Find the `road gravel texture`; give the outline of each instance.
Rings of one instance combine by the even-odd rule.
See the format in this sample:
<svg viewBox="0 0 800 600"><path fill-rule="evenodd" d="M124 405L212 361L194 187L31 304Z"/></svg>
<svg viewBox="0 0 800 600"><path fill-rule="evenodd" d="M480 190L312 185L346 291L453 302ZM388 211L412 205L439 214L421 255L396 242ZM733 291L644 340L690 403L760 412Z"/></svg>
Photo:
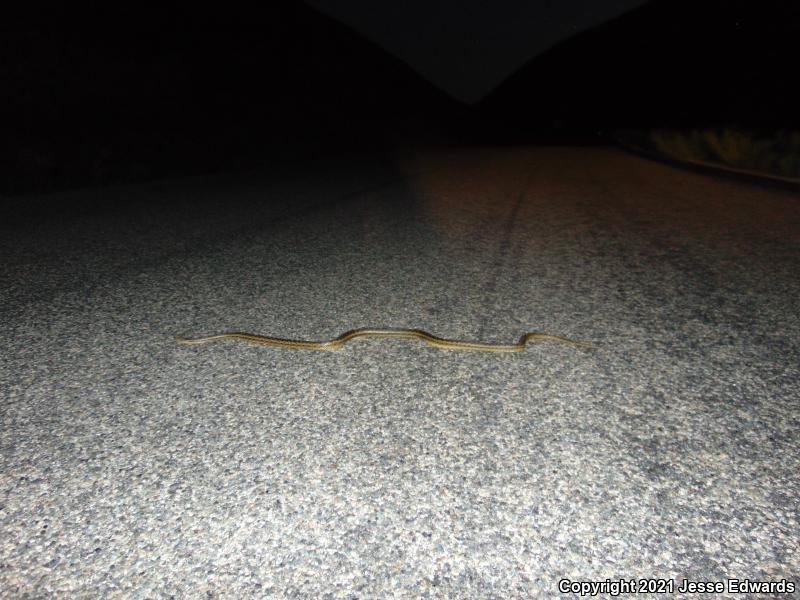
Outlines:
<svg viewBox="0 0 800 600"><path fill-rule="evenodd" d="M606 148L477 148L404 153L391 161L352 159L57 194L5 203L0 231L0 407L0 595L5 598L518 598L559 596L559 580L596 581L624 578L800 580L800 198L794 193L686 172ZM592 350L538 341L519 354L449 352L412 340L354 340L337 352L302 351L227 341L205 346L181 347L173 339L235 330L302 339L329 339L356 327L416 327L443 337L511 344L527 331L543 331L594 343Z"/></svg>

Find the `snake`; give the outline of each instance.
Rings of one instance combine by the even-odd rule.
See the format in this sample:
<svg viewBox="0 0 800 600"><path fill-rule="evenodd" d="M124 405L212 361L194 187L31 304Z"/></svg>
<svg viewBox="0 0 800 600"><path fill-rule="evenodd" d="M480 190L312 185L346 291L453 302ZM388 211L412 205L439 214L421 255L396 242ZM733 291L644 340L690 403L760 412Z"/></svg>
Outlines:
<svg viewBox="0 0 800 600"><path fill-rule="evenodd" d="M529 340L538 340L551 341L583 347L593 347L588 343L545 333L531 332L523 334L517 343L509 344L500 344L457 340L442 338L419 329L382 329L362 328L350 330L328 341L317 341L297 340L239 332L232 332L195 338L175 337L176 342L183 345L201 345L217 341L234 339L256 344L308 350L333 351L340 349L349 341L359 337L419 339L431 346L441 349L453 350L504 353L523 352Z"/></svg>

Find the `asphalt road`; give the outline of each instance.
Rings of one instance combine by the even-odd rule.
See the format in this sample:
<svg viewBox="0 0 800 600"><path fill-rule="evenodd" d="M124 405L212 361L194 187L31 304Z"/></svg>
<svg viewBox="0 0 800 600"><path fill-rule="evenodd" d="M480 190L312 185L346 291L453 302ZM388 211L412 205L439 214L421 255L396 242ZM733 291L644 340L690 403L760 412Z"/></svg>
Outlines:
<svg viewBox="0 0 800 600"><path fill-rule="evenodd" d="M686 172L604 148L488 149L410 153L389 162L356 159L52 195L4 206L0 226L0 369L2 469L0 479L0 592L3 597L100 597L517 598L559 595L558 582L632 579L800 581L800 199L797 194ZM254 346L234 341L195 347L178 346L172 338L237 330L304 339L328 339L355 327L410 327L451 338L510 343L527 331L542 331L593 342L593 350L534 341L523 354L488 354L439 350L414 340L355 340L336 353Z"/></svg>

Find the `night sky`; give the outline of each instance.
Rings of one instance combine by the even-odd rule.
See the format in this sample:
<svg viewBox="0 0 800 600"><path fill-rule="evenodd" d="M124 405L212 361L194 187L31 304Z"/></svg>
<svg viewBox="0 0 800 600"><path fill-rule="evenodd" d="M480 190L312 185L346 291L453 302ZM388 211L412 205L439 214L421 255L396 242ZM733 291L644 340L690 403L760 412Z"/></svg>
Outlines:
<svg viewBox="0 0 800 600"><path fill-rule="evenodd" d="M556 43L642 4L644 0L566 0L558 1L505 0L499 3L486 0L408 0L401 2L377 2L366 0L309 0L310 4L348 24L409 64L421 74L460 100L469 103L477 102L496 86L525 63Z"/></svg>

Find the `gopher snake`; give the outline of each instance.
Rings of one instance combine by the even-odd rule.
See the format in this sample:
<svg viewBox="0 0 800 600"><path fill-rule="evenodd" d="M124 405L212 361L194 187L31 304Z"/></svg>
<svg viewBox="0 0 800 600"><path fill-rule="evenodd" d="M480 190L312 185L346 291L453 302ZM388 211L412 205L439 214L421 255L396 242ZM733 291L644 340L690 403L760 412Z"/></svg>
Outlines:
<svg viewBox="0 0 800 600"><path fill-rule="evenodd" d="M590 348L590 344L558 336L541 333L525 333L516 344L497 344L478 342L453 340L438 337L420 329L356 329L348 331L329 341L308 341L287 339L239 332L226 333L197 338L176 337L177 343L187 345L198 345L226 339L237 339L256 344L311 350L337 350L356 337L367 337L419 339L434 347L444 349L501 353L520 352L524 350L529 340L546 340Z"/></svg>

